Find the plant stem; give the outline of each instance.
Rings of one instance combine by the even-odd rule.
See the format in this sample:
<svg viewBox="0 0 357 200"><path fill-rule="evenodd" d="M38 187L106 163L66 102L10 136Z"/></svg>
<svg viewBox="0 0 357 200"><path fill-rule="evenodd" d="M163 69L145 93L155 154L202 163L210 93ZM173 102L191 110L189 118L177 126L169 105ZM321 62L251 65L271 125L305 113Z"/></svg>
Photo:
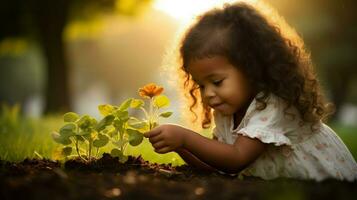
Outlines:
<svg viewBox="0 0 357 200"><path fill-rule="evenodd" d="M81 155L80 155L78 143L78 139L76 139L75 142L76 151L80 159L81 158L82 159Z"/></svg>
<svg viewBox="0 0 357 200"><path fill-rule="evenodd" d="M120 133L120 141L124 141L123 140L124 133ZM122 151L123 147L123 145L121 142L120 150ZM124 127L121 129L124 130Z"/></svg>
<svg viewBox="0 0 357 200"><path fill-rule="evenodd" d="M75 145L77 153L80 159L84 160L86 159L82 158L81 153L80 155L78 143L79 142L77 136L76 136L75 135ZM79 128L77 124L76 129L76 135L77 135L78 135L79 131Z"/></svg>
<svg viewBox="0 0 357 200"><path fill-rule="evenodd" d="M149 120L148 118L149 124L149 129L150 131L153 127L152 128L153 123L152 125L153 121L152 123L153 111L153 98L150 98L149 113Z"/></svg>
<svg viewBox="0 0 357 200"><path fill-rule="evenodd" d="M89 149L88 156L89 162L91 160L91 156L92 146L92 139L90 139L89 142Z"/></svg>

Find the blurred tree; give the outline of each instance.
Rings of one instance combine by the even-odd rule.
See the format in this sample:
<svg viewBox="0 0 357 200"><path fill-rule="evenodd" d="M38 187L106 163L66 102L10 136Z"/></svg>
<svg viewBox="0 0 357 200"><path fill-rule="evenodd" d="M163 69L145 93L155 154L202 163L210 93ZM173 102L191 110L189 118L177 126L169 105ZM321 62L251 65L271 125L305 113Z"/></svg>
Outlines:
<svg viewBox="0 0 357 200"><path fill-rule="evenodd" d="M292 0L288 1L280 0L270 0L269 2L278 9L280 14L285 17L290 24L295 27L303 38L309 50L311 50L312 57L321 78L323 86L327 86L326 88L332 101L336 107L336 112L333 118L336 118L341 107L346 101L353 102L357 102L357 99L353 99L353 92L356 86L354 81L357 77L357 59L356 55L357 49L357 1L353 0L316 0L312 1L306 0Z"/></svg>
<svg viewBox="0 0 357 200"><path fill-rule="evenodd" d="M352 99L347 99L353 88L353 80L357 78L357 59L356 55L357 49L357 11L356 13L357 5L357 1L353 0L344 0L342 1L328 1L330 2L326 7L327 10L334 22L332 27L328 30L323 42L320 46L320 53L318 56L319 61L326 67L325 74L326 72L326 82L330 88L332 99L336 106L336 115L337 117L341 107L346 101L352 102ZM321 1L321 5L326 2Z"/></svg>
<svg viewBox="0 0 357 200"><path fill-rule="evenodd" d="M71 110L69 89L68 82L68 66L66 58L65 45L63 36L63 32L67 24L72 20L79 18L89 20L100 13L107 12L118 12L122 14L133 16L139 13L152 0L57 0L53 1L45 0L2 0L0 8L0 41L8 37L24 37L37 42L41 47L46 60L47 70L45 100L45 113Z"/></svg>

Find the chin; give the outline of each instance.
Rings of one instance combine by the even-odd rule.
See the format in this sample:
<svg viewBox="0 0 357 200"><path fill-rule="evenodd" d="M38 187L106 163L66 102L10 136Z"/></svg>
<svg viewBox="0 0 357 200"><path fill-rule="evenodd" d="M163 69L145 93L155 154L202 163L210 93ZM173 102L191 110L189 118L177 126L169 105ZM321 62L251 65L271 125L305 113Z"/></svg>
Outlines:
<svg viewBox="0 0 357 200"><path fill-rule="evenodd" d="M215 111L220 113L225 116L229 116L234 114L234 111L222 110L220 110L216 109Z"/></svg>

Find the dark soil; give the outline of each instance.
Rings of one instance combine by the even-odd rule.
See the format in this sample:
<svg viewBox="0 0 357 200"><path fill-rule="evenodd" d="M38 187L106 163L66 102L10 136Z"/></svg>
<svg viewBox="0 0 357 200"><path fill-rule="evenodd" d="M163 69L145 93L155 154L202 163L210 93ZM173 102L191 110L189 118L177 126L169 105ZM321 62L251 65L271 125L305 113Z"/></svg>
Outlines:
<svg viewBox="0 0 357 200"><path fill-rule="evenodd" d="M172 200L201 199L305 199L354 199L357 195L357 182L352 183L333 180L327 180L322 182L306 181L287 179L280 179L272 181L266 181L256 178L246 177L242 180L237 177L211 173L205 173L188 166L173 167L168 165L151 164L139 157L130 157L125 164L120 164L117 158L113 158L105 153L101 159L87 163L77 160L69 160L62 166L58 161L27 159L19 163L11 163L0 160L0 200L15 199L49 199L53 200L62 199L147 199L168 199Z"/></svg>

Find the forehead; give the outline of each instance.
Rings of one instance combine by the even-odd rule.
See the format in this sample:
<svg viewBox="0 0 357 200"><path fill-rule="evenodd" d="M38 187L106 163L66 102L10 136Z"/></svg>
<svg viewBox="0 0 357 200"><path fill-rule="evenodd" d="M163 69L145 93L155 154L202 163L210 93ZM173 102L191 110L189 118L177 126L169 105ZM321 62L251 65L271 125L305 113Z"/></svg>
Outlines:
<svg viewBox="0 0 357 200"><path fill-rule="evenodd" d="M203 58L199 59L195 59L189 62L187 68L188 72L192 75L193 79L199 81L212 76L219 75L223 75L231 72L231 70L235 70L234 66L228 61L228 59L223 56L215 56L211 57Z"/></svg>

